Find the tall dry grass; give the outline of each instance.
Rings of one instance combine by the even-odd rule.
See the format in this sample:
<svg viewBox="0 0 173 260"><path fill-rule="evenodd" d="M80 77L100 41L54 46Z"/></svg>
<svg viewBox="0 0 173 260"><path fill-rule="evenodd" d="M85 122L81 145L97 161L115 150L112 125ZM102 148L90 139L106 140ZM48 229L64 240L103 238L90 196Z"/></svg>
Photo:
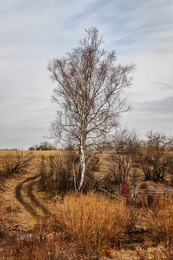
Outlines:
<svg viewBox="0 0 173 260"><path fill-rule="evenodd" d="M145 207L143 207L145 213L148 220L148 227L151 231L152 233L153 239L159 242L162 242L166 248L170 249L173 248L173 199L166 199L158 198L153 201L152 206L148 204L145 201Z"/></svg>
<svg viewBox="0 0 173 260"><path fill-rule="evenodd" d="M56 213L60 222L61 226L63 226L64 230L69 237L76 242L79 248L87 252L91 252L100 253L103 249L108 247L123 235L123 233L128 231L134 228L136 217L136 213L126 206L124 202L120 202L111 200L102 195L96 194L92 192L86 195L82 194L77 195L71 194L66 196L62 204L57 204Z"/></svg>

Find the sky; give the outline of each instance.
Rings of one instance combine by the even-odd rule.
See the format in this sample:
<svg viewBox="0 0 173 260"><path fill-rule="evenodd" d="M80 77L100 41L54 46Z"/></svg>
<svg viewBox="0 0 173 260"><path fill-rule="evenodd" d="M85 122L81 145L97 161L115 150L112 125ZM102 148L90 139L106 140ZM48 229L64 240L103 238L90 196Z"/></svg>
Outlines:
<svg viewBox="0 0 173 260"><path fill-rule="evenodd" d="M173 0L167 0L43 0L1 0L0 9L0 123L0 149L10 148L27 149L31 146L48 139L50 126L56 115L57 106L50 99L56 84L50 80L50 73L47 69L48 63L54 58L60 58L68 52L79 45L79 40L85 37L85 29L95 25L103 37L105 50L109 51L116 50L118 61L122 64L136 64L136 69L133 75L133 84L124 94L127 98L128 104L132 107L131 111L123 114L120 120L122 127L126 126L129 130L134 129L140 138L145 138L146 133L151 130L169 135L173 134L173 12Z"/></svg>

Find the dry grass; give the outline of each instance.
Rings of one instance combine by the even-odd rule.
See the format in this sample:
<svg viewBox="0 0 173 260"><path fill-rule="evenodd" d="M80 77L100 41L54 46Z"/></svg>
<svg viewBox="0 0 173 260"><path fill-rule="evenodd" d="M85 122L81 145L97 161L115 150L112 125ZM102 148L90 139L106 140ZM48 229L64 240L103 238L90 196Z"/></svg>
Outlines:
<svg viewBox="0 0 173 260"><path fill-rule="evenodd" d="M91 251L96 253L100 253L104 248L111 246L111 243L115 243L116 239L120 238L124 232L134 228L135 218L135 213L130 210L125 204L124 202L113 201L105 197L91 192L86 195L81 194L77 196L73 194L66 196L62 204L57 204L56 213L60 222L61 226L63 226L65 231L69 236L72 239L77 242L79 248L88 252Z"/></svg>
<svg viewBox="0 0 173 260"><path fill-rule="evenodd" d="M41 260L64 259L78 259L76 253L71 246L71 245L63 240L61 235L54 229L52 227L54 223L45 223L47 224L41 223L43 224L37 224L33 230L27 233L21 234L22 233L10 232L4 228L2 232L0 229L0 259L16 259L27 260L25 259L32 260ZM68 256L67 254L68 251Z"/></svg>
<svg viewBox="0 0 173 260"><path fill-rule="evenodd" d="M13 154L9 154L5 157L4 158L2 162L2 174L6 177L13 175L22 173L26 173L28 168L32 162L32 161L34 157L32 153L25 153L17 151L16 154L12 155Z"/></svg>
<svg viewBox="0 0 173 260"><path fill-rule="evenodd" d="M150 206L148 202L145 202L145 207L143 207L145 213L148 220L148 227L151 231L152 233L153 239L159 242L162 242L166 248L170 249L173 248L173 199L166 199L156 198L152 203Z"/></svg>
<svg viewBox="0 0 173 260"><path fill-rule="evenodd" d="M173 253L171 252L167 249L161 246L156 247L158 248L149 248L146 250L142 249L141 247L137 247L136 250L137 259L140 260L172 260L173 258Z"/></svg>

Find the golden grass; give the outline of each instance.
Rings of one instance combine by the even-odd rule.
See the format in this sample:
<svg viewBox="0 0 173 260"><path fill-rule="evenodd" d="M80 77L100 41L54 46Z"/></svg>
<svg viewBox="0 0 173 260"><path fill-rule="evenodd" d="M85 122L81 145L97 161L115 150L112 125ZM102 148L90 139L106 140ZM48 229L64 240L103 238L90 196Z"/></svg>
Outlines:
<svg viewBox="0 0 173 260"><path fill-rule="evenodd" d="M34 168L34 172L35 174L38 169L37 169L42 157L44 156L45 159L47 159L51 156L61 156L61 158L65 157L65 152L61 150L42 151L24 151L6 150L0 150L0 171L3 170L4 162L5 164L8 160L9 165L14 165L17 160L17 157L33 156L31 167L28 168L31 169L32 172ZM33 166L35 167L32 167Z"/></svg>
<svg viewBox="0 0 173 260"><path fill-rule="evenodd" d="M82 194L78 195L71 194L66 196L62 204L58 203L55 212L60 222L61 226L63 226L65 231L72 239L76 241L80 248L87 251L101 252L101 250L110 246L112 242L121 237L123 233L130 229L134 228L135 217L135 213L130 210L125 204L124 202L113 201L109 199L102 195L98 195L92 192L86 195Z"/></svg>
<svg viewBox="0 0 173 260"><path fill-rule="evenodd" d="M151 230L153 238L157 241L163 243L166 248L171 249L173 246L173 199L164 199L158 198L152 203L152 207L146 204L144 208L144 211L148 220L148 228Z"/></svg>

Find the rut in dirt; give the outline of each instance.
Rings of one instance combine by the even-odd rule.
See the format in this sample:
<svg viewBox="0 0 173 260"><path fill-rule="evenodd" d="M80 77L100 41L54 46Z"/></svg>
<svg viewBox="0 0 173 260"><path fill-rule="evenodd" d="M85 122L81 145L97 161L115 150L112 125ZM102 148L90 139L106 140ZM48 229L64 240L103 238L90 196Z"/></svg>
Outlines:
<svg viewBox="0 0 173 260"><path fill-rule="evenodd" d="M26 179L17 185L15 191L15 195L16 199L20 202L29 213L35 217L41 219L45 217L50 217L51 215L51 214L47 208L36 198L33 192L33 188L39 180L36 180L40 178L40 175L35 175L37 176L30 177ZM40 208L43 214L43 215L37 212L36 208ZM30 202L27 201L26 198L28 199L29 197Z"/></svg>

